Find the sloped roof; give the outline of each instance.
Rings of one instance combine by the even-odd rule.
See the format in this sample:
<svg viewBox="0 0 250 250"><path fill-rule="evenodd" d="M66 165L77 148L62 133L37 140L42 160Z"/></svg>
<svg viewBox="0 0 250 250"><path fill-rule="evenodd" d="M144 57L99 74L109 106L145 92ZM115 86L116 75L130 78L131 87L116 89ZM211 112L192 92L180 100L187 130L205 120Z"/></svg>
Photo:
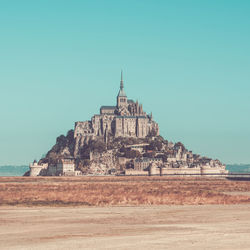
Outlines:
<svg viewBox="0 0 250 250"><path fill-rule="evenodd" d="M117 118L139 118L146 119L146 117L144 116L124 116L118 115Z"/></svg>
<svg viewBox="0 0 250 250"><path fill-rule="evenodd" d="M126 94L123 88L122 88L119 90L118 97L126 97Z"/></svg>
<svg viewBox="0 0 250 250"><path fill-rule="evenodd" d="M101 109L109 109L113 110L116 109L116 106L101 106Z"/></svg>

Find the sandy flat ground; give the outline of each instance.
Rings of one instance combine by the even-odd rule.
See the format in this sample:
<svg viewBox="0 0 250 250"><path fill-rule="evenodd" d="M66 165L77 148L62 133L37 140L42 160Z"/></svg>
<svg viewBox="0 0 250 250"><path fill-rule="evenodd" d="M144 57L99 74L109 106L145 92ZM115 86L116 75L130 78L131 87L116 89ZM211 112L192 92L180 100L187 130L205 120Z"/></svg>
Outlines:
<svg viewBox="0 0 250 250"><path fill-rule="evenodd" d="M0 207L0 249L106 249L212 249L250 249L250 204L246 205L199 205L169 206L111 207L56 207L52 208L46 207Z"/></svg>

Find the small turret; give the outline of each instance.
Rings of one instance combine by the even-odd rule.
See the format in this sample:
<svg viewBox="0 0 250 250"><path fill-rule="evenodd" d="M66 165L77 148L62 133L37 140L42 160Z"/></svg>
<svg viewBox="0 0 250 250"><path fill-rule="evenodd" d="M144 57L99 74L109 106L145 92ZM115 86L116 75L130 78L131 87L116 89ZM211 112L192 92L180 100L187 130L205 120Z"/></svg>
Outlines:
<svg viewBox="0 0 250 250"><path fill-rule="evenodd" d="M139 115L142 114L142 104L140 104L139 107Z"/></svg>
<svg viewBox="0 0 250 250"><path fill-rule="evenodd" d="M139 112L139 108L138 99L136 102L136 114L140 113Z"/></svg>

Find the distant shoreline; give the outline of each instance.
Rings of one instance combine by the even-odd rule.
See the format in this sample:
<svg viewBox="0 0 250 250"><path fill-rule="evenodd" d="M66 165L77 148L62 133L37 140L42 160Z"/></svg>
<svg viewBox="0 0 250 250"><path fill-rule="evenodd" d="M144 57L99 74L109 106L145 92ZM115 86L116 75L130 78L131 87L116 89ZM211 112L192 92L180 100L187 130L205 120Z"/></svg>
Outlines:
<svg viewBox="0 0 250 250"><path fill-rule="evenodd" d="M24 165L16 166L8 165L4 165L6 166L0 166L0 177L3 176L11 177L12 176L14 177L19 176L23 176L25 172L26 172L29 170L29 166ZM226 169L229 170L230 173L250 173L250 164L226 164Z"/></svg>
<svg viewBox="0 0 250 250"><path fill-rule="evenodd" d="M23 176L23 174L29 170L29 166L27 165L28 166L23 165L19 166L6 165L4 166L0 166L0 176L12 176L14 177L19 176Z"/></svg>

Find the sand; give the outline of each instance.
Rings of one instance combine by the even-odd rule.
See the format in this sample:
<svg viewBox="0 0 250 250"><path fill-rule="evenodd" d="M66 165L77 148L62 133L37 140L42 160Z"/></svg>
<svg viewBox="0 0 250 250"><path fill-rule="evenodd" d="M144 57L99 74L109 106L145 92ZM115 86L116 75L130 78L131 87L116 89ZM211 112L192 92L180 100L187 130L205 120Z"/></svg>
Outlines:
<svg viewBox="0 0 250 250"><path fill-rule="evenodd" d="M0 249L90 249L180 249L225 249L229 250L242 249L250 249L250 204L244 205L205 205L161 206L95 207L24 207L4 206L0 207Z"/></svg>

